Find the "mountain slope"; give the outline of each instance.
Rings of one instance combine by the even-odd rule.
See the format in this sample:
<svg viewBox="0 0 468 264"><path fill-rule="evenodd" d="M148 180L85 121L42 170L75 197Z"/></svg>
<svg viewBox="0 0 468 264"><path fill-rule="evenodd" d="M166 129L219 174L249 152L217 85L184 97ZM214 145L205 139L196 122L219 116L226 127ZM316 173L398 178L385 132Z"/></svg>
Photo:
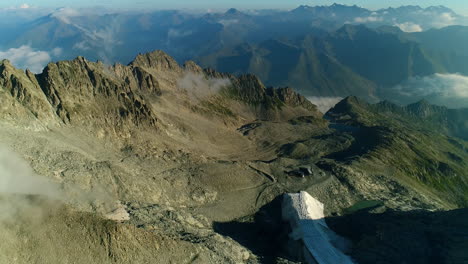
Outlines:
<svg viewBox="0 0 468 264"><path fill-rule="evenodd" d="M136 263L156 262L245 263L280 262L293 257L275 247L277 243L256 243L252 235L251 222L263 207L285 192L307 191L326 205L326 216L341 215L370 200L385 208L399 211L420 210L444 210L467 206L466 141L441 134L432 127L414 124L410 118L399 114L385 115L356 99L348 98L335 108L334 120L326 120L313 104L290 88L268 88L254 75L235 75L202 68L190 61L181 66L163 51L138 55L129 65L108 66L79 57L74 60L50 63L40 75L17 70L5 60L0 67L0 171L0 211L0 231L7 236L0 245L0 263L15 258L22 264L34 259L41 263L52 263L76 259L85 261L96 260L106 263L126 263L130 257ZM235 226L234 236L219 229L219 223L245 221ZM422 116L428 111L410 106L411 113ZM48 253L51 248L61 248L60 252ZM301 177L303 169L310 173ZM266 223L272 223L266 214ZM344 122L360 126L348 126Z"/></svg>
<svg viewBox="0 0 468 264"><path fill-rule="evenodd" d="M222 71L229 71L243 73L250 72L256 74L269 85L284 85L291 86L307 95L334 96L358 95L373 100L380 94L382 89L394 86L414 76L427 76L435 73L437 68L426 54L419 44L400 38L397 34L368 28L364 26L345 25L337 31L322 37L305 36L292 41L271 40L255 45L241 45L233 48L229 48L212 55L200 58L201 64L206 66L210 65Z"/></svg>
<svg viewBox="0 0 468 264"><path fill-rule="evenodd" d="M362 159L372 162L379 160L385 164L399 164L400 172L394 172L397 177L402 177L416 188L430 188L438 195L444 196L449 200L462 206L466 205L466 187L468 183L466 177L466 141L448 136L460 136L466 140L465 133L459 134L460 129L466 131L466 118L464 114L467 109L449 110L443 107L433 106L424 101L404 107L400 107L387 102L371 105L354 97L348 97L339 103L327 113L327 117L340 125L356 127L354 146L335 157L346 160L358 155L358 159ZM396 156L392 153L401 153Z"/></svg>
<svg viewBox="0 0 468 264"><path fill-rule="evenodd" d="M180 62L202 56L243 43L257 44L272 39L287 38L291 39L308 34L318 37L334 31L346 24L358 25L363 24L372 28L383 26L395 26L406 32L415 32L454 25L468 25L466 18L443 6L423 8L416 6L405 6L372 11L361 7L335 4L328 6L301 6L292 10L239 10L233 9L220 13L195 14L176 10L147 10L143 12L131 12L100 9L84 9L62 8L50 10L50 14L35 18L49 9L4 9L0 11L7 19L0 23L1 43L3 51L24 46L50 53L54 60L70 59L80 55L92 60L100 60L110 64L115 62L126 63L131 60L136 53L144 53L156 49L167 50Z"/></svg>

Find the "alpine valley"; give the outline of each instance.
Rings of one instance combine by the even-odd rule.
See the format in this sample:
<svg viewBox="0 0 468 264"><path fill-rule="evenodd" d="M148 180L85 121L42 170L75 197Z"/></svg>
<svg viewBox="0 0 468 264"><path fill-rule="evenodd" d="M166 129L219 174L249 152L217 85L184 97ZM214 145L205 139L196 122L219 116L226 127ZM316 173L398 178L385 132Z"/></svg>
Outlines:
<svg viewBox="0 0 468 264"><path fill-rule="evenodd" d="M437 263L461 263L466 260L466 243L468 192L467 109L452 110L422 101L403 107L387 102L370 104L356 97L346 97L323 116L312 103L290 88L266 88L255 75L236 76L202 68L190 61L181 66L161 50L139 55L128 65L117 64L111 67L81 58L48 64L40 75L17 69L5 60L0 65L1 101L0 142L3 146L1 164L4 176L1 199L1 263L65 263L69 262L114 263L290 263L296 260L288 252L287 231L282 223L278 201L283 193L305 190L324 203L330 225L355 243L351 255L361 263L393 263L398 262L427 263L437 258ZM419 241L414 254L407 254L408 236ZM292 172L306 165L311 174L299 178ZM394 218L409 224L403 227L395 224Z"/></svg>
<svg viewBox="0 0 468 264"><path fill-rule="evenodd" d="M443 6L426 7L412 6L374 10L338 4L327 6L303 6L290 10L229 10L221 12L191 12L170 10L114 12L107 9L34 9L25 4L19 9L0 9L3 19L0 23L0 220L0 264L97 263L263 263L326 263L328 249L358 264L428 263L460 264L468 261L468 19ZM294 209L297 222L287 213Z"/></svg>

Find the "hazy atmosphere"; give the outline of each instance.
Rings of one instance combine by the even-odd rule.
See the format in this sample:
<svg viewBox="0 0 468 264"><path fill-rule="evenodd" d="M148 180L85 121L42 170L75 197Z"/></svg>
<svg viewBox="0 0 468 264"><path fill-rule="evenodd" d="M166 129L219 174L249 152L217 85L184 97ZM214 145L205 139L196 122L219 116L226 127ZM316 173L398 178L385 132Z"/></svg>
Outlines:
<svg viewBox="0 0 468 264"><path fill-rule="evenodd" d="M144 263L320 264L339 263L371 264L416 263L458 264L468 262L468 6L465 0L387 1L361 0L348 1L244 0L103 1L5 0L0 3L0 264L99 263L109 264Z"/></svg>
<svg viewBox="0 0 468 264"><path fill-rule="evenodd" d="M251 1L241 0L236 1L230 0L217 1L213 0L190 1L178 0L171 1L159 0L143 0L135 2L131 2L124 0L101 1L97 4L95 1L85 0L81 1L67 0L60 1L56 0L35 0L31 2L18 1L14 0L4 0L0 5L5 8L20 8L57 7L62 7L66 6L73 7L88 7L97 6L117 8L142 8L165 9L181 8L185 9L218 8L256 8L261 9L284 8L294 8L300 5L308 5L312 6L321 5L331 5L335 3L347 5L356 5L367 8L374 9L393 7L397 7L409 5L419 5L423 7L443 5L453 9L458 12L467 14L468 8L463 0L447 0L442 3L436 0L409 0L405 1L401 0L379 1L367 0L348 0L344 1L322 0L311 0L307 1L301 0L292 0L288 1L274 0L270 1L260 0L255 0Z"/></svg>

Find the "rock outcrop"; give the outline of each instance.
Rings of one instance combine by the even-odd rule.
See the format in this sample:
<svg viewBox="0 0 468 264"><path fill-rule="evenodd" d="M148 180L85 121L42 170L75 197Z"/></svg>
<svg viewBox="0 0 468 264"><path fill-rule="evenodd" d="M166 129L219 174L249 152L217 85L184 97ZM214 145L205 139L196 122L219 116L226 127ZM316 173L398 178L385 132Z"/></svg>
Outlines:
<svg viewBox="0 0 468 264"><path fill-rule="evenodd" d="M263 104L266 110L284 106L304 108L304 111L315 111L314 106L291 89L281 89L265 88L258 78L251 75L235 76L202 69L193 62L187 62L184 67L179 66L175 60L162 51L155 51L150 53L138 55L128 66L120 65L108 66L98 62L91 62L82 57L69 61L64 61L48 64L41 74L35 75L28 71L24 72L16 69L7 61L2 62L0 69L0 85L9 95L9 100L13 105L20 104L25 110L12 110L11 113L24 111L31 114L32 118L51 125L60 125L69 124L87 127L103 128L118 134L122 130L130 130L135 127L158 128L158 114L153 109L151 101L158 97L163 96L163 89L177 94L177 82L187 72L198 74L206 78L226 78L231 81L230 92L236 95L235 99L246 104ZM6 112L5 105L2 112Z"/></svg>

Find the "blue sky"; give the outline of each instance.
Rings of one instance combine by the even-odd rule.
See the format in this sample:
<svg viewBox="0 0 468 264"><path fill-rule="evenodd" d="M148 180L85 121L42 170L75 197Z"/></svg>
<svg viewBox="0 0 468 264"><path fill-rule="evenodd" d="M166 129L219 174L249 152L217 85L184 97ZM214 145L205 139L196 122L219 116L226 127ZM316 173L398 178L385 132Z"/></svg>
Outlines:
<svg viewBox="0 0 468 264"><path fill-rule="evenodd" d="M403 5L420 5L424 7L432 5L444 5L451 8L460 13L468 14L468 0L462 0L389 0L385 1L377 0L288 0L169 0L101 0L99 1L93 0L8 0L1 0L0 7L6 7L19 6L23 4L28 4L29 6L46 7L61 7L65 6L76 7L87 7L99 5L99 6L117 8L154 8L158 9L177 8L203 9L212 8L226 8L230 7L243 8L292 8L302 4L311 5L328 5L336 2L349 5L356 4L363 7L374 9L391 6L395 7Z"/></svg>

